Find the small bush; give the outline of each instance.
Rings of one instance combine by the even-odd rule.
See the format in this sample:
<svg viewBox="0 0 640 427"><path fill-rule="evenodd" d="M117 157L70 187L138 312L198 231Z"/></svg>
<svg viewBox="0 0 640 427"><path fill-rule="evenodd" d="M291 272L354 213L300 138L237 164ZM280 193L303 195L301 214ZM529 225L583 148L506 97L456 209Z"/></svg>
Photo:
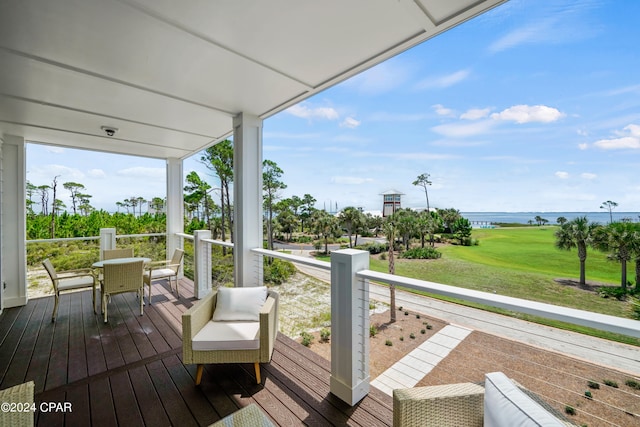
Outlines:
<svg viewBox="0 0 640 427"><path fill-rule="evenodd" d="M592 399L593 397L591 392L587 390L587 391L584 392L585 397L589 399Z"/></svg>
<svg viewBox="0 0 640 427"><path fill-rule="evenodd" d="M588 387L592 389L598 389L600 388L600 384L598 382L589 380L591 381L588 381Z"/></svg>
<svg viewBox="0 0 640 427"><path fill-rule="evenodd" d="M399 340L402 341L404 341L404 336L400 336Z"/></svg>
<svg viewBox="0 0 640 427"><path fill-rule="evenodd" d="M305 331L304 331L300 333L301 338L302 336L302 340L301 342L304 346L309 347L313 339L313 336L307 332Z"/></svg>
<svg viewBox="0 0 640 427"><path fill-rule="evenodd" d="M405 311L404 314L406 316L408 316L409 312L407 311Z"/></svg>
<svg viewBox="0 0 640 427"><path fill-rule="evenodd" d="M640 299L635 297L633 297L629 299L630 303L631 317L640 320Z"/></svg>
<svg viewBox="0 0 640 427"><path fill-rule="evenodd" d="M413 248L406 251L402 254L402 257L408 259L437 259L443 255L436 249L432 247L426 247L422 248L420 247L418 248Z"/></svg>
<svg viewBox="0 0 640 427"><path fill-rule="evenodd" d="M628 386L634 389L639 390L640 390L640 383L634 380L628 380L624 383Z"/></svg>
<svg viewBox="0 0 640 427"><path fill-rule="evenodd" d="M420 332L421 334L425 334L426 332L426 330L425 329L421 329Z"/></svg>
<svg viewBox="0 0 640 427"><path fill-rule="evenodd" d="M381 252L379 259L384 261L385 260L387 259L387 254L383 252L382 254Z"/></svg>
<svg viewBox="0 0 640 427"><path fill-rule="evenodd" d="M386 346L393 346L393 344L391 340L386 340L385 343Z"/></svg>
<svg viewBox="0 0 640 427"><path fill-rule="evenodd" d="M428 330L431 330L433 326L431 324L427 324L426 327Z"/></svg>
<svg viewBox="0 0 640 427"><path fill-rule="evenodd" d="M267 263L267 259L265 256L264 268L263 275L265 283L269 283L275 285L279 285L285 282L295 273L296 269L294 265L290 262L277 259L272 260L271 264Z"/></svg>
<svg viewBox="0 0 640 427"><path fill-rule="evenodd" d="M410 333L409 337L412 339L415 339L416 337L414 333Z"/></svg>
<svg viewBox="0 0 640 427"><path fill-rule="evenodd" d="M403 309L403 306L399 306L398 309L400 311L404 310Z"/></svg>
<svg viewBox="0 0 640 427"><path fill-rule="evenodd" d="M369 331L370 333L370 337L374 337L377 333L378 331L376 326L374 325L370 325Z"/></svg>
<svg viewBox="0 0 640 427"><path fill-rule="evenodd" d="M603 382L604 384L613 388L617 388L619 387L617 383L617 382L610 380L605 379Z"/></svg>
<svg viewBox="0 0 640 427"><path fill-rule="evenodd" d="M567 413L569 415L575 415L576 413L576 409L571 406L567 405L566 407L565 405L565 413Z"/></svg>
<svg viewBox="0 0 640 427"><path fill-rule="evenodd" d="M420 319L420 314L416 314L416 319Z"/></svg>
<svg viewBox="0 0 640 427"><path fill-rule="evenodd" d="M598 288L598 293L601 297L606 298L615 298L620 301L625 301L627 297L627 290L620 287L614 287L605 286Z"/></svg>
<svg viewBox="0 0 640 427"><path fill-rule="evenodd" d="M329 340L331 333L330 329L326 328L322 328L320 332L320 336L322 341L325 342L329 341Z"/></svg>

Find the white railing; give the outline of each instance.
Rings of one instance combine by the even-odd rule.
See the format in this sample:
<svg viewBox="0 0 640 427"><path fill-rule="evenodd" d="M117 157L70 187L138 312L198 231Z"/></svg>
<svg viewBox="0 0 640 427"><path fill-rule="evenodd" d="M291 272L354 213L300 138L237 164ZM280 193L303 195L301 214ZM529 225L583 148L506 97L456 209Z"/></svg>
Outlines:
<svg viewBox="0 0 640 427"><path fill-rule="evenodd" d="M453 298L468 302L473 302L489 306L532 315L596 329L640 338L640 322L635 320L554 305L484 292L394 275L368 270L363 270L356 273L357 277L383 283L396 285L405 288Z"/></svg>

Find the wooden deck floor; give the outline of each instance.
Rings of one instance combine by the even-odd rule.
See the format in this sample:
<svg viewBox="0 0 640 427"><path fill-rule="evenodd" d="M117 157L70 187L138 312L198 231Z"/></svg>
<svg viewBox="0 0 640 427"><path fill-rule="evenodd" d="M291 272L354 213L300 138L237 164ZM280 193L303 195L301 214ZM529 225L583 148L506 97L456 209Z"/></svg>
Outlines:
<svg viewBox="0 0 640 427"><path fill-rule="evenodd" d="M109 323L103 324L100 314L94 315L90 291L62 295L56 323L52 323L53 297L33 299L24 307L6 309L0 317L0 390L32 379L35 383L37 408L43 402L70 403L72 412L36 411L36 425L47 426L205 426L251 403L256 403L276 425L342 425L365 426L392 425L392 399L375 389L355 407L350 407L329 393L330 363L286 336L279 335L271 363L262 366L263 385L256 385L252 365L207 365L200 388L194 385L195 366L183 366L181 359L181 314L194 304L191 281L181 281L181 298L177 299L169 291L167 283L154 284L153 304L145 306L144 316L140 316L135 294L123 294L114 296L109 307Z"/></svg>

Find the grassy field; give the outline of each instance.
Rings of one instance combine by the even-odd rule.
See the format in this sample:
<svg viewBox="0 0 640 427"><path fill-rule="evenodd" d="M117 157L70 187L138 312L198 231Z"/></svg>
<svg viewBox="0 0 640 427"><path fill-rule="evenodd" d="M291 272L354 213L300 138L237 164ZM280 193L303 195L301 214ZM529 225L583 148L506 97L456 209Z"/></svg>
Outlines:
<svg viewBox="0 0 640 427"><path fill-rule="evenodd" d="M438 249L444 254L440 260L408 260L400 259L396 261L396 274L414 278L532 300L624 317L629 315L629 305L616 300L603 298L594 293L555 283L554 278L579 278L579 263L576 251L560 251L554 247L554 227L524 227L514 228L474 230L474 238L480 239L480 245L471 247L447 246ZM605 254L589 250L586 264L587 280L607 283L613 285L619 284L620 264L607 260ZM371 269L379 271L388 271L388 261L371 258ZM628 277L633 277L631 264Z"/></svg>

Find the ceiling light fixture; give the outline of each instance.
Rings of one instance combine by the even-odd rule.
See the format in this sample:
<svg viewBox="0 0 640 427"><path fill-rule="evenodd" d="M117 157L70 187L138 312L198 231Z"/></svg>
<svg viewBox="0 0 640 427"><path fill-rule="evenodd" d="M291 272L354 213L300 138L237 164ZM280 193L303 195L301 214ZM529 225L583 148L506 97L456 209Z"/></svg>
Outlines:
<svg viewBox="0 0 640 427"><path fill-rule="evenodd" d="M115 134L118 130L117 128L108 126L101 126L101 129L110 137L114 136Z"/></svg>

